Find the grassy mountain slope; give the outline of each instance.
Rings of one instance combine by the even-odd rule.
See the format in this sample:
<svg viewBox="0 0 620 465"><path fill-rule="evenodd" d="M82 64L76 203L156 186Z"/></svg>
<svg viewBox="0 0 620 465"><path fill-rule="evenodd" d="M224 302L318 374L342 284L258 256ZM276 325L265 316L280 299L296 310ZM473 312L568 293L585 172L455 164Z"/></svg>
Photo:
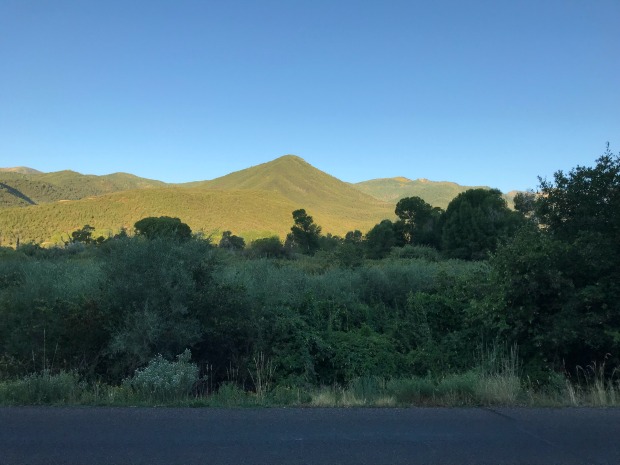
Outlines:
<svg viewBox="0 0 620 465"><path fill-rule="evenodd" d="M349 184L313 167L301 158L293 155L285 155L272 161L229 174L213 180L190 183L186 185L222 189L247 189L271 191L278 192L294 202L311 207L318 205L331 204L354 206L359 202L369 203L380 207L384 206L382 202L360 192Z"/></svg>
<svg viewBox="0 0 620 465"><path fill-rule="evenodd" d="M354 227L365 231L374 225L378 220L394 216L393 206L385 202L363 193L346 183L312 166L299 157L291 155L286 155L269 162L246 169L212 180L185 184L188 186L227 190L258 190L280 194L299 208L304 208L325 231L340 234Z"/></svg>
<svg viewBox="0 0 620 465"><path fill-rule="evenodd" d="M393 206L363 194L349 185L314 168L298 157L286 156L268 163L210 181L148 189L137 189L73 200L64 199L57 202L3 210L0 219L0 238L4 237L4 243L14 242L18 235L21 242L55 242L87 223L96 228L99 235L114 232L122 226L131 229L136 221L147 216L168 216L179 217L195 231L203 230L207 234L228 230L249 240L274 234L284 238L292 226L292 211L303 207L327 233L342 235L350 230L359 229L365 232L382 219L394 217ZM57 177L72 176L70 172L52 173Z"/></svg>
<svg viewBox="0 0 620 465"><path fill-rule="evenodd" d="M0 218L0 237L5 245L14 244L18 235L22 243L33 241L39 243L58 242L63 234L65 238L73 231L87 224L96 228L96 234L106 235L118 231L122 226L132 230L135 222L147 216L166 216L179 217L196 232L202 230L207 234L228 229L245 232L249 236L263 236L274 233L283 234L287 224L292 222L290 215L295 206L280 196L258 191L225 191L196 188L162 188L158 189L144 189L120 192L74 201L63 201L21 208L4 209Z"/></svg>
<svg viewBox="0 0 620 465"><path fill-rule="evenodd" d="M284 238L292 225L292 211L303 207L322 228L323 232L342 235L350 230L359 229L365 232L381 220L394 217L394 204L402 197L419 196L433 205L445 208L456 195L470 188L449 182L434 182L422 179L412 180L405 178L378 179L355 184L348 184L315 168L299 157L287 155L265 163L212 180L181 184L175 186L123 173L116 173L104 176L85 175L71 171L42 173L27 169L0 169L0 239L6 244L19 236L21 241L52 242L87 224L96 227L101 234L117 231L121 226L131 229L136 221L147 216L171 216L180 218L196 231L202 230L208 233L229 230L248 239L274 234Z"/></svg>
<svg viewBox="0 0 620 465"><path fill-rule="evenodd" d="M463 186L452 182L440 181L430 181L426 179L421 179L413 180L402 177L384 178L371 180L353 184L352 186L369 195L389 203L396 204L401 198L408 197L417 196L421 198L431 205L445 209L452 199L460 193L470 189L479 188L490 189L486 186ZM515 195L504 195L510 205L512 205L512 199Z"/></svg>
<svg viewBox="0 0 620 465"><path fill-rule="evenodd" d="M166 186L163 182L146 179L124 173L116 173L103 176L85 175L72 171L63 171L48 173L42 173L35 170L25 171L11 168L0 170L0 207L11 207L54 202L61 200L73 200L131 189L159 187Z"/></svg>

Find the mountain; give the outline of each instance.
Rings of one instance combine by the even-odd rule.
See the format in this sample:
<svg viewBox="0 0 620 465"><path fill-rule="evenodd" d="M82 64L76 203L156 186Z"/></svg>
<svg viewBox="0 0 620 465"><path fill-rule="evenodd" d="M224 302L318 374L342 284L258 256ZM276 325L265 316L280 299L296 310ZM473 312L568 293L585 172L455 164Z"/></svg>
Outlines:
<svg viewBox="0 0 620 465"><path fill-rule="evenodd" d="M168 216L179 217L195 231L203 230L207 234L216 234L228 229L248 240L275 234L284 239L292 224L292 211L303 207L322 228L323 232L342 235L350 230L359 229L365 232L382 219L394 217L393 206L369 196L347 184L313 167L297 156L285 156L275 160L212 180L178 185L129 190L74 200L66 198L56 202L29 206L25 208L4 208L0 217L0 240L9 243L19 236L22 243L29 241L54 243L87 223L97 229L96 234L108 234L123 226L131 229L136 221L147 216ZM77 179L72 172L59 172L53 179L43 178L66 186L67 182L58 181L64 178Z"/></svg>
<svg viewBox="0 0 620 465"><path fill-rule="evenodd" d="M348 231L356 229L366 232L382 219L395 217L394 206L401 197L418 196L435 206L445 207L459 193L471 188L453 183L401 178L377 179L355 184L346 183L316 168L293 154L211 180L173 185L124 173L116 173L103 176L85 175L69 170L50 173L43 173L27 168L0 168L0 245L14 244L18 236L21 242L57 243L72 232L88 224L96 228L95 234L108 235L123 227L132 229L135 222L147 216L177 216L194 230L217 236L226 229L249 240L275 234L284 239L292 224L292 211L303 207L323 229L324 233L343 235Z"/></svg>
<svg viewBox="0 0 620 465"><path fill-rule="evenodd" d="M235 189L250 190L258 190L278 193L301 208L305 208L309 214L316 210L320 210L315 220L321 218L322 214L336 215L342 218L359 218L361 206L370 214L384 214L387 208L391 208L384 202L366 194L346 183L326 173L315 168L299 157L292 155L286 155L272 161L226 175L217 179L187 184L187 186L227 190Z"/></svg>
<svg viewBox="0 0 620 465"><path fill-rule="evenodd" d="M142 178L126 173L116 173L102 176L90 175L84 175L70 170L48 173L44 173L28 168L2 168L0 172L0 207L7 207L24 206L54 202L62 200L78 200L83 198L132 189L160 187L165 186L164 182Z"/></svg>
<svg viewBox="0 0 620 465"><path fill-rule="evenodd" d="M52 244L58 242L86 224L96 227L95 235L107 236L116 232L123 226L131 231L136 221L149 216L164 216L179 217L196 232L203 231L207 234L217 234L226 229L244 233L251 238L285 233L287 223L292 223L291 212L297 207L280 196L261 191L226 191L211 189L169 187L126 191L73 201L68 200L22 208L4 208L0 217L0 239L6 245L15 242L18 235L22 243L33 241L37 243Z"/></svg>
<svg viewBox="0 0 620 465"><path fill-rule="evenodd" d="M0 172L15 172L25 174L38 174L43 173L39 171L28 167L10 167L8 168L0 168Z"/></svg>
<svg viewBox="0 0 620 465"><path fill-rule="evenodd" d="M452 199L462 192L471 189L478 188L491 189L486 186L463 186L452 182L442 181L432 181L422 178L414 180L403 177L397 177L393 178L380 178L353 184L352 186L371 196L394 205L402 198L416 196L421 198L433 206L445 209ZM512 205L512 201L513 195L506 194L505 197L509 205Z"/></svg>

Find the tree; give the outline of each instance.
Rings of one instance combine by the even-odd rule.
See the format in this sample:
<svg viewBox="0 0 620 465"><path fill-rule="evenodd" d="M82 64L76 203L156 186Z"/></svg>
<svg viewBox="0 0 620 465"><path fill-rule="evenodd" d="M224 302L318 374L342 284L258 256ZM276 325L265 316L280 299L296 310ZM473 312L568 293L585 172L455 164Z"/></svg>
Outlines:
<svg viewBox="0 0 620 465"><path fill-rule="evenodd" d="M531 219L537 221L535 213L537 196L534 192L528 191L526 192L520 192L515 195L514 200L514 207L516 211L520 213L526 218Z"/></svg>
<svg viewBox="0 0 620 465"><path fill-rule="evenodd" d="M536 212L541 222L555 237L565 240L574 240L585 233L589 234L596 233L605 236L610 245L617 244L620 232L620 154L614 155L607 144L606 152L596 161L596 167L577 166L566 175L561 171L554 173L554 181L540 180L540 196L536 205Z"/></svg>
<svg viewBox="0 0 620 465"><path fill-rule="evenodd" d="M71 233L71 243L80 243L89 244L93 242L92 233L95 229L95 228L87 224L80 229Z"/></svg>
<svg viewBox="0 0 620 465"><path fill-rule="evenodd" d="M292 212L294 224L291 228L291 232L287 237L287 244L297 249L302 253L309 255L313 255L320 247L320 239L321 227L315 224L312 217L306 213L305 209L299 209Z"/></svg>
<svg viewBox="0 0 620 465"><path fill-rule="evenodd" d="M181 222L180 218L175 218L164 216L158 217L148 217L138 221L134 225L137 235L145 236L147 239L164 238L168 239L185 240L191 238L191 228L186 224Z"/></svg>
<svg viewBox="0 0 620 465"><path fill-rule="evenodd" d="M395 213L401 219L395 225L397 235L401 245L409 244L439 246L440 239L439 232L441 216L443 212L440 208L432 206L419 197L414 196L401 199L396 206Z"/></svg>
<svg viewBox="0 0 620 465"><path fill-rule="evenodd" d="M243 250L245 246L245 242L243 238L233 235L231 231L224 231L221 239L219 243L219 248L225 248L231 250Z"/></svg>
<svg viewBox="0 0 620 465"><path fill-rule="evenodd" d="M248 251L250 256L269 258L283 258L287 257L288 253L281 241L276 235L271 237L257 239L250 243L249 249Z"/></svg>
<svg viewBox="0 0 620 465"><path fill-rule="evenodd" d="M496 250L500 238L508 236L516 231L521 217L509 209L500 191L496 189L471 189L461 193L451 201L446 210L442 232L442 247L445 254L450 258L473 260L485 259L488 255Z"/></svg>
<svg viewBox="0 0 620 465"><path fill-rule="evenodd" d="M491 262L494 272L494 285L499 297L493 305L497 312L505 315L506 322L504 326L511 341L520 344L524 356L538 358L549 368L557 370L573 370L578 365L585 366L593 362L607 360L607 367L616 367L620 361L620 240L620 155L613 155L608 149L597 161L595 167L576 167L567 174L557 171L553 181L541 180L540 193L534 203L537 222L528 224L509 242L499 249Z"/></svg>
<svg viewBox="0 0 620 465"><path fill-rule="evenodd" d="M396 236L394 230L394 225L391 221L386 219L373 227L366 235L366 248L368 257L374 259L380 259L385 257L396 244Z"/></svg>
<svg viewBox="0 0 620 465"><path fill-rule="evenodd" d="M363 240L363 235L361 231L359 230L355 230L353 231L348 231L345 236L344 241L346 243L357 244L361 244Z"/></svg>

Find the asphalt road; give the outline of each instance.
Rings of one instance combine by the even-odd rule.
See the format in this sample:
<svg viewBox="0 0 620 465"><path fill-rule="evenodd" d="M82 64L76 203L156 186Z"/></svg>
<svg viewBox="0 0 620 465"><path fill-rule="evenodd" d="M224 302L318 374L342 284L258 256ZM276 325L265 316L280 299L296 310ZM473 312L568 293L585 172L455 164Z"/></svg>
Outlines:
<svg viewBox="0 0 620 465"><path fill-rule="evenodd" d="M427 408L392 409L301 409L295 408L247 409L82 408L0 407L0 464L84 465L113 464L183 465L202 464L373 464L493 464L580 464L620 464L620 409L449 409Z"/></svg>

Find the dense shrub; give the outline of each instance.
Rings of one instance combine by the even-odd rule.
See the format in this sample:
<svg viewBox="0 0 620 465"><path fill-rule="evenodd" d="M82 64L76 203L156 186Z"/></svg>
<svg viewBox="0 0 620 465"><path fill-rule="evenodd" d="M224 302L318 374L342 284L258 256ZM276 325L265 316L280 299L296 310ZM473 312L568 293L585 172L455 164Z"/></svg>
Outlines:
<svg viewBox="0 0 620 465"><path fill-rule="evenodd" d="M191 392L194 385L198 380L198 367L190 362L191 354L187 348L183 353L177 356L177 360L173 362L169 361L158 355L144 368L136 370L133 376L124 380L123 385L130 388L142 399L159 402L169 402L186 399Z"/></svg>

